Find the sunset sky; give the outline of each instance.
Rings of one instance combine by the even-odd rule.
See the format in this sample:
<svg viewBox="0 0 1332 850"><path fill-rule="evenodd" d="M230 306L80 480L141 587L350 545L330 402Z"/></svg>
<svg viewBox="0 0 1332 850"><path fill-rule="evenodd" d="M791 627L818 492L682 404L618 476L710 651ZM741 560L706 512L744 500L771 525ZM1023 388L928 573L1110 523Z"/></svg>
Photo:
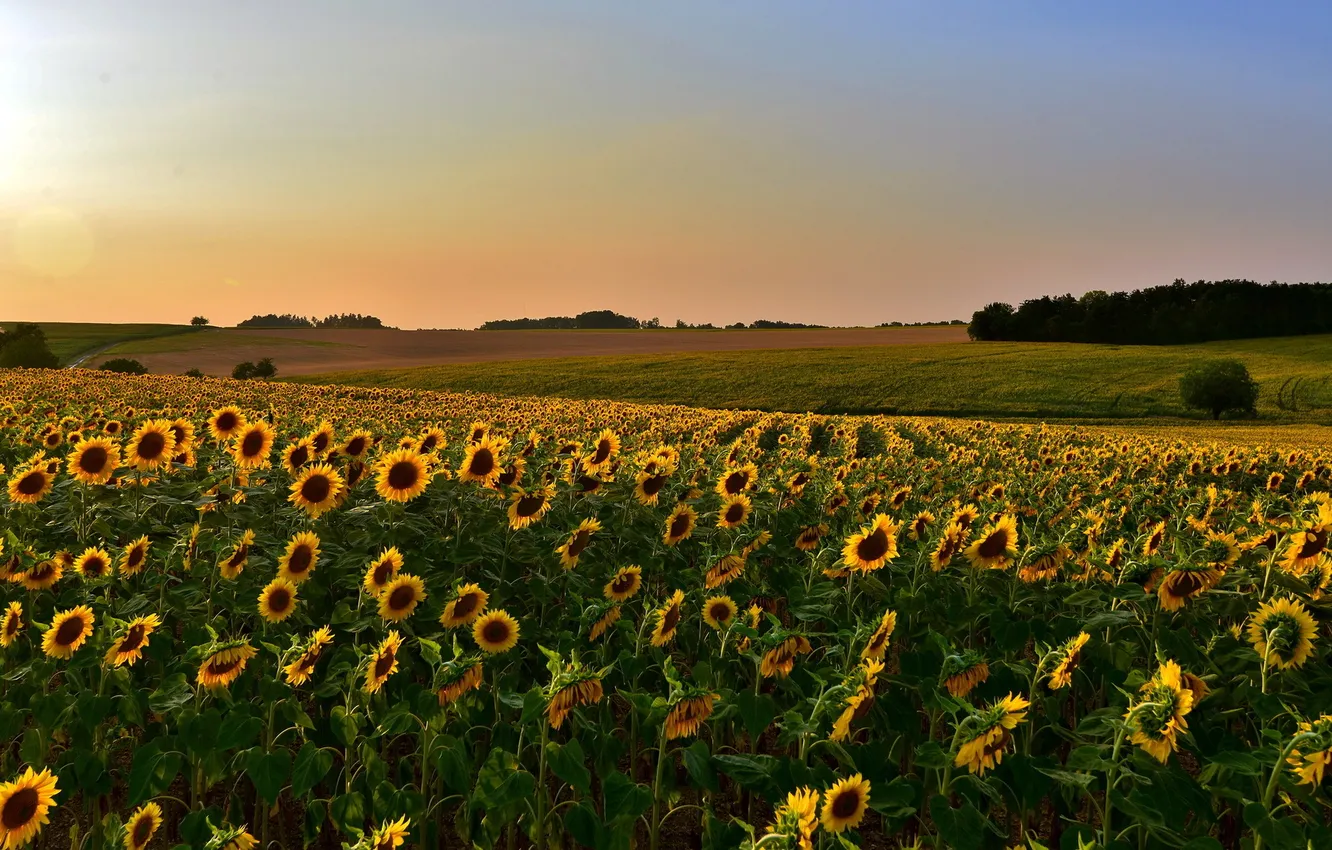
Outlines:
<svg viewBox="0 0 1332 850"><path fill-rule="evenodd" d="M342 0L251 2L11 0L0 5L0 320L188 321L196 313L228 325L257 312L369 312L399 327L474 327L485 319L611 309L641 317L720 323L765 318L839 325L963 318L989 301L1227 277L1332 281L1332 3L1219 0L808 2L758 0L427 2Z"/></svg>

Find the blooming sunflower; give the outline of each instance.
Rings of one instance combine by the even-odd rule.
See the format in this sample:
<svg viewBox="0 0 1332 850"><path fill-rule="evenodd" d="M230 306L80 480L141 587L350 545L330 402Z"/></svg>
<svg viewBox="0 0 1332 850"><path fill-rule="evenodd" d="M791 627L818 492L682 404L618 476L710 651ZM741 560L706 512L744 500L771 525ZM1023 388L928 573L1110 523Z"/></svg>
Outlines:
<svg viewBox="0 0 1332 850"><path fill-rule="evenodd" d="M219 561L219 569L222 576L228 580L235 580L241 574L248 562L248 558L255 539L254 531L247 529L228 555Z"/></svg>
<svg viewBox="0 0 1332 850"><path fill-rule="evenodd" d="M763 678L787 678L793 670L796 658L800 655L807 654L812 651L812 646L804 636L798 635L793 635L783 639L765 653L760 662L760 673Z"/></svg>
<svg viewBox="0 0 1332 850"><path fill-rule="evenodd" d="M297 586L285 578L279 576L268 583L263 589L258 597L258 612L266 621L274 623L283 621L295 611L298 600L297 595Z"/></svg>
<svg viewBox="0 0 1332 850"><path fill-rule="evenodd" d="M885 653L897 623L897 613L892 610L887 610L882 616L874 631L871 635L861 655L862 659L881 659Z"/></svg>
<svg viewBox="0 0 1332 850"><path fill-rule="evenodd" d="M297 533L289 542L278 566L278 575L297 585L309 579L317 565L320 553L320 539L315 533L307 531Z"/></svg>
<svg viewBox="0 0 1332 850"><path fill-rule="evenodd" d="M466 449L464 458L458 472L459 481L474 482L487 487L494 485L502 472L502 462L499 455L503 448L503 442L488 436L479 441L469 444Z"/></svg>
<svg viewBox="0 0 1332 850"><path fill-rule="evenodd" d="M352 459L359 460L365 457L369 450L374 444L373 434L364 430L358 430L353 433L341 447L340 453Z"/></svg>
<svg viewBox="0 0 1332 850"><path fill-rule="evenodd" d="M288 445L281 453L281 465L293 477L298 476L301 470L314 459L317 455L312 445L308 439L302 439Z"/></svg>
<svg viewBox="0 0 1332 850"><path fill-rule="evenodd" d="M1247 629L1247 638L1264 662L1283 670L1302 666L1311 655L1317 630L1316 622L1301 602L1292 598L1279 598L1264 603L1255 614Z"/></svg>
<svg viewBox="0 0 1332 850"><path fill-rule="evenodd" d="M560 555L561 564L565 570L573 569L577 564L581 555L590 543L592 535L603 527L595 517L583 520L571 534L567 541L554 550Z"/></svg>
<svg viewBox="0 0 1332 850"><path fill-rule="evenodd" d="M967 539L967 530L961 525L955 522L946 526L930 556L931 567L934 572L938 572L951 563L951 559L961 552L966 545Z"/></svg>
<svg viewBox="0 0 1332 850"><path fill-rule="evenodd" d="M813 850L813 836L818 827L818 817L819 793L807 787L802 787L786 795L786 799L774 812L774 823L769 827L767 835L777 835L794 843L779 846L795 847L801 850Z"/></svg>
<svg viewBox="0 0 1332 850"><path fill-rule="evenodd" d="M456 587L456 597L446 604L440 618L441 625L449 629L458 628L472 623L483 614L489 600L488 594L477 584L467 584Z"/></svg>
<svg viewBox="0 0 1332 850"><path fill-rule="evenodd" d="M843 558L842 562L847 568L861 572L869 572L880 569L890 560L897 556L897 535L900 529L886 514L877 514L869 524L847 538L842 550Z"/></svg>
<svg viewBox="0 0 1332 850"><path fill-rule="evenodd" d="M1071 685L1073 674L1076 670L1080 661L1083 648L1089 640L1089 635L1085 632L1081 632L1068 641L1057 651L1055 656L1056 662L1049 676L1049 687L1054 691Z"/></svg>
<svg viewBox="0 0 1332 850"><path fill-rule="evenodd" d="M669 474L664 472L656 472L640 471L636 477L634 496L640 504L652 506L657 504L662 490L670 480Z"/></svg>
<svg viewBox="0 0 1332 850"><path fill-rule="evenodd" d="M1194 693L1183 686L1182 674L1179 664L1168 660L1160 667L1152 680L1143 685L1141 698L1131 706L1124 716L1132 733L1131 741L1162 763L1167 761L1171 753L1178 748L1177 735L1188 728L1186 716L1193 709Z"/></svg>
<svg viewBox="0 0 1332 850"><path fill-rule="evenodd" d="M963 553L972 567L979 569L1005 569L1017 558L1018 531L1015 517L1011 515L1004 515L982 533Z"/></svg>
<svg viewBox="0 0 1332 850"><path fill-rule="evenodd" d="M640 590L642 583L642 571L640 566L628 566L618 570L606 584L602 590L607 599L618 602L623 602L633 597Z"/></svg>
<svg viewBox="0 0 1332 850"><path fill-rule="evenodd" d="M74 568L84 579L96 579L106 576L111 570L111 555L103 549L95 547L88 547L74 560Z"/></svg>
<svg viewBox="0 0 1332 850"><path fill-rule="evenodd" d="M673 546L691 536L697 520L697 512L690 505L678 504L666 520L662 541L669 546Z"/></svg>
<svg viewBox="0 0 1332 850"><path fill-rule="evenodd" d="M403 845L410 830L411 825L409 820L404 816L395 821L385 822L371 832L370 839L370 850L395 850Z"/></svg>
<svg viewBox="0 0 1332 850"><path fill-rule="evenodd" d="M107 665L118 667L127 664L132 665L138 661L147 645L149 637L156 628L161 625L161 621L154 613L136 618L128 623L124 631L113 640L104 657L104 661Z"/></svg>
<svg viewBox="0 0 1332 850"><path fill-rule="evenodd" d="M653 631L651 642L653 646L663 646L673 640L681 620L684 595L682 591L676 590L665 605L656 610L656 624Z"/></svg>
<svg viewBox="0 0 1332 850"><path fill-rule="evenodd" d="M496 609L482 615L473 623L472 632L473 638L480 649L489 654L497 654L506 652L516 646L519 636L519 623L503 609Z"/></svg>
<svg viewBox="0 0 1332 850"><path fill-rule="evenodd" d="M418 577L405 573L400 573L388 582L379 596L378 614L384 621L400 622L411 616L418 604L427 597L424 582Z"/></svg>
<svg viewBox="0 0 1332 850"><path fill-rule="evenodd" d="M55 797L59 793L56 776L47 769L37 772L28 766L21 775L13 781L0 784L0 846L8 850L22 847L32 841L49 821L49 812L55 805Z"/></svg>
<svg viewBox="0 0 1332 850"><path fill-rule="evenodd" d="M703 605L703 618L705 623L711 627L719 630L727 628L734 619L738 611L737 604L728 596L720 595L708 598Z"/></svg>
<svg viewBox="0 0 1332 850"><path fill-rule="evenodd" d="M246 427L247 423L246 418L236 406L227 406L213 411L207 422L208 429L214 440L219 443L229 440Z"/></svg>
<svg viewBox="0 0 1332 850"><path fill-rule="evenodd" d="M611 429L606 429L601 432L591 451L582 458L582 465L587 474L596 475L612 466L621 447L620 437Z"/></svg>
<svg viewBox="0 0 1332 850"><path fill-rule="evenodd" d="M965 734L954 760L954 767L967 766L969 773L982 775L1002 762L1003 753L1012 739L1011 731L1025 719L1030 703L1025 698L1010 694L989 708L977 711L964 720L958 732Z"/></svg>
<svg viewBox="0 0 1332 850"><path fill-rule="evenodd" d="M869 781L864 779L860 773L841 780L832 786L825 794L820 820L825 829L831 833L836 834L859 825L864 816L869 804L871 786Z"/></svg>
<svg viewBox="0 0 1332 850"><path fill-rule="evenodd" d="M161 808L155 803L149 802L134 812L125 825L124 832L124 843L127 850L144 850L162 825L163 819Z"/></svg>
<svg viewBox="0 0 1332 850"><path fill-rule="evenodd" d="M717 522L718 527L725 528L735 528L743 524L748 518L752 511L752 502L747 495L741 493L732 496L728 496L723 499L718 515Z"/></svg>
<svg viewBox="0 0 1332 850"><path fill-rule="evenodd" d="M24 626L22 604L17 601L11 601L8 605L3 617L0 621L0 646L7 647L14 643Z"/></svg>
<svg viewBox="0 0 1332 850"><path fill-rule="evenodd" d="M1140 551L1144 557L1150 557L1157 554L1165 540L1166 534L1166 521L1161 521L1154 525L1144 540L1143 544Z"/></svg>
<svg viewBox="0 0 1332 850"><path fill-rule="evenodd" d="M409 449L401 449L386 453L375 462L376 484L376 492L384 499L389 501L406 502L419 496L424 492L429 482L429 473L426 460L416 451Z"/></svg>
<svg viewBox="0 0 1332 850"><path fill-rule="evenodd" d="M381 689L387 680L398 668L398 654L403 642L397 630L390 630L385 638L373 652L367 669L364 690L369 693L376 693Z"/></svg>
<svg viewBox="0 0 1332 850"><path fill-rule="evenodd" d="M123 551L118 566L119 573L123 576L132 576L141 572L145 564L148 551L150 547L150 542L146 536L142 536L126 546Z"/></svg>
<svg viewBox="0 0 1332 850"><path fill-rule="evenodd" d="M381 552L367 567L363 583L365 589L371 596L378 596L403 566L404 560L400 551L395 547L391 547Z"/></svg>
<svg viewBox="0 0 1332 850"><path fill-rule="evenodd" d="M519 488L511 496L508 511L509 525L513 530L524 528L538 521L550 510L552 492L549 488L543 487L529 492Z"/></svg>
<svg viewBox="0 0 1332 850"><path fill-rule="evenodd" d="M7 489L10 501L17 504L35 504L41 501L53 486L54 476L46 470L45 465L36 465L25 468L16 469L10 478Z"/></svg>
<svg viewBox="0 0 1332 850"><path fill-rule="evenodd" d="M33 592L48 589L58 582L63 575L64 569L63 561L56 558L41 561L25 572L18 573L11 577L11 581L18 581L28 590Z"/></svg>
<svg viewBox="0 0 1332 850"><path fill-rule="evenodd" d="M111 439L100 437L83 440L70 454L67 463L67 472L81 483L91 485L104 485L111 479L121 462L121 454L119 446Z"/></svg>
<svg viewBox="0 0 1332 850"><path fill-rule="evenodd" d="M305 511L312 518L316 518L336 505L338 498L346 486L344 477L327 463L310 464L300 471L299 475L290 487L289 502Z"/></svg>
<svg viewBox="0 0 1332 850"><path fill-rule="evenodd" d="M92 633L95 620L92 609L84 604L55 614L50 627L43 636L42 649L47 656L54 658L69 659L84 643Z"/></svg>
<svg viewBox="0 0 1332 850"><path fill-rule="evenodd" d="M227 687L241 675L250 660L257 654L257 650L244 640L238 640L214 645L206 655L201 663L197 673L196 679L199 686L212 689Z"/></svg>
<svg viewBox="0 0 1332 850"><path fill-rule="evenodd" d="M126 459L129 464L140 470L154 470L170 463L175 447L175 437L169 421L160 419L146 421L136 429L130 440Z"/></svg>
<svg viewBox="0 0 1332 850"><path fill-rule="evenodd" d="M756 464L749 464L728 470L718 479L715 490L722 498L737 495L751 488L756 480L758 472Z"/></svg>
<svg viewBox="0 0 1332 850"><path fill-rule="evenodd" d="M243 425L235 434L231 452L236 465L242 469L254 469L267 467L270 463L269 459L276 435L270 425L263 420Z"/></svg>
<svg viewBox="0 0 1332 850"><path fill-rule="evenodd" d="M1325 714L1313 721L1300 722L1296 733L1299 743L1293 746L1287 760L1288 765L1297 778L1297 784L1318 786L1323 782L1328 766L1332 764L1332 715Z"/></svg>
<svg viewBox="0 0 1332 850"><path fill-rule="evenodd" d="M326 626L320 628L313 633L298 657L284 667L284 675L288 683L294 686L298 686L307 682L313 673L314 668L324 648L333 642L331 629Z"/></svg>

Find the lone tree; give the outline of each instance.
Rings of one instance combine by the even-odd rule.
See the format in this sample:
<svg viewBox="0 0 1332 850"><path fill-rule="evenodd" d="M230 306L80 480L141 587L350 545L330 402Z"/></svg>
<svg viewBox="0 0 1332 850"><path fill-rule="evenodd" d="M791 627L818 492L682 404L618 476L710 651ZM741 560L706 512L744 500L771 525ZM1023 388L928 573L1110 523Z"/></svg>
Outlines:
<svg viewBox="0 0 1332 850"><path fill-rule="evenodd" d="M204 327L208 325L209 321L206 317L200 316L196 316L192 318L190 325L196 327Z"/></svg>
<svg viewBox="0 0 1332 850"><path fill-rule="evenodd" d="M1210 411L1214 420L1219 419L1223 412L1233 410L1254 414L1259 388L1240 361L1231 359L1205 362L1188 371L1180 380L1180 390L1182 401L1186 407Z"/></svg>
<svg viewBox="0 0 1332 850"><path fill-rule="evenodd" d="M261 379L268 379L274 377L277 373L277 369L271 358L263 358L256 363L247 361L237 364L232 371L232 378L240 380Z"/></svg>
<svg viewBox="0 0 1332 850"><path fill-rule="evenodd" d="M137 375L143 375L148 373L148 369L140 362L134 359L128 358L115 358L103 362L99 368L100 370Z"/></svg>

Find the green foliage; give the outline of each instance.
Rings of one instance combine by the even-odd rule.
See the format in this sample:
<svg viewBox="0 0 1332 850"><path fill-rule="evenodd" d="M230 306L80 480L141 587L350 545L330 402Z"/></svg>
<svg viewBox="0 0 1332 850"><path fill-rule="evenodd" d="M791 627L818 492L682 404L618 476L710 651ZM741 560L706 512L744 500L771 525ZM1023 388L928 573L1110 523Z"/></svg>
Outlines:
<svg viewBox="0 0 1332 850"><path fill-rule="evenodd" d="M111 371L126 374L143 375L148 373L148 369L139 361L131 358L114 358L102 362L98 369L105 371Z"/></svg>
<svg viewBox="0 0 1332 850"><path fill-rule="evenodd" d="M39 325L27 323L19 323L13 330L0 335L0 368L58 368L59 361L49 348L44 331Z"/></svg>
<svg viewBox="0 0 1332 850"><path fill-rule="evenodd" d="M277 369L271 358L263 358L256 363L247 361L237 364L232 370L232 378L239 380L261 379L266 380L275 377L277 373Z"/></svg>
<svg viewBox="0 0 1332 850"><path fill-rule="evenodd" d="M1183 402L1187 407L1209 411L1214 419L1219 419L1223 412L1232 411L1255 414L1259 388L1242 362L1230 359L1207 362L1190 369L1180 380L1180 394Z"/></svg>

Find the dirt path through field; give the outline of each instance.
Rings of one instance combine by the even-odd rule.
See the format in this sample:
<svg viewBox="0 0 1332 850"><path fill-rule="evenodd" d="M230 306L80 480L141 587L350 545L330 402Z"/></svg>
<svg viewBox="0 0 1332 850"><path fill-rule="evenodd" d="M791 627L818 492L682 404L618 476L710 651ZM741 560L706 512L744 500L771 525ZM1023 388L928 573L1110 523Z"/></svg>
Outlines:
<svg viewBox="0 0 1332 850"><path fill-rule="evenodd" d="M214 375L227 375L236 363L271 357L285 376L347 370L400 368L439 364L601 355L922 344L967 341L966 326L909 328L700 331L677 330L609 331L405 331L379 330L219 330L124 344L107 353L135 357L153 372L179 374L193 367Z"/></svg>

